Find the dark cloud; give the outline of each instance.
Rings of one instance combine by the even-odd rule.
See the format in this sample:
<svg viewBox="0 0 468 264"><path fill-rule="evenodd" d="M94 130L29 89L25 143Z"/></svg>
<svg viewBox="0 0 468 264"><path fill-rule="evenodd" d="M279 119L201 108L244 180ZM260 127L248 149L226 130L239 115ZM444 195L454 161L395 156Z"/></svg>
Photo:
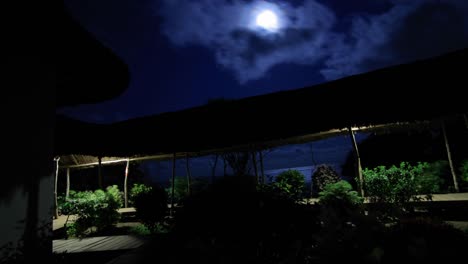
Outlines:
<svg viewBox="0 0 468 264"><path fill-rule="evenodd" d="M350 30L347 34L347 41L331 54L326 63L326 68L320 72L328 79L334 79L383 67L438 55L468 46L468 20L466 15L468 5L463 1L424 1L394 1L395 6L385 13L377 15L355 17Z"/></svg>

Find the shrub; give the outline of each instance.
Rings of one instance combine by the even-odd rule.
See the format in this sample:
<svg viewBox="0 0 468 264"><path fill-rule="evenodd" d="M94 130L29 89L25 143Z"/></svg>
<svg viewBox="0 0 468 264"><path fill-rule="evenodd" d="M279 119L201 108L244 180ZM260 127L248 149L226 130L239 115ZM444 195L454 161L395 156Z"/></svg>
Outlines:
<svg viewBox="0 0 468 264"><path fill-rule="evenodd" d="M432 193L440 191L440 187L442 180L439 175L444 162L437 162L430 164L420 162L414 166L406 162L402 162L398 167L394 165L388 168L384 166L379 166L371 170L367 168L363 170L364 184L364 188L366 193L373 202L382 202L404 204L412 200L421 200L422 198L416 195L427 195L425 199L430 199Z"/></svg>
<svg viewBox="0 0 468 264"><path fill-rule="evenodd" d="M416 175L417 193L420 194L427 194L440 193L444 184L444 176L450 173L449 168L448 161L439 160L432 163L419 163L418 166L422 167L422 172L420 175Z"/></svg>
<svg viewBox="0 0 468 264"><path fill-rule="evenodd" d="M129 200L129 204L133 207L136 197L142 193L146 193L150 191L151 189L151 187L146 185L142 183L135 183L131 189L130 191Z"/></svg>
<svg viewBox="0 0 468 264"><path fill-rule="evenodd" d="M340 177L339 177L337 172L334 170L332 166L324 164L317 166L312 176L312 195L315 196L320 192L323 191L326 185L340 181Z"/></svg>
<svg viewBox="0 0 468 264"><path fill-rule="evenodd" d="M158 186L153 186L143 192L140 192L135 198L134 204L135 202L136 215L147 228L153 233L157 231L158 225L164 218L167 214L168 205L168 199L166 191L162 188Z"/></svg>
<svg viewBox="0 0 468 264"><path fill-rule="evenodd" d="M80 192L74 193L67 201L68 204L65 207L69 208L69 213L78 215L77 221L67 227L67 234L73 236L77 236L81 237L85 235L87 230L92 227L96 227L98 231L106 230L113 226L120 218L120 214L116 211L122 206L122 200L118 188L116 185L107 187L106 191L101 190Z"/></svg>
<svg viewBox="0 0 468 264"><path fill-rule="evenodd" d="M463 160L461 163L461 165L459 169L460 173L460 176L463 181L468 182L468 160Z"/></svg>
<svg viewBox="0 0 468 264"><path fill-rule="evenodd" d="M347 206L354 207L361 205L364 199L360 197L357 192L353 190L351 185L346 181L342 180L338 182L326 185L323 191L319 193L319 200L321 204L328 205L336 205L338 204Z"/></svg>
<svg viewBox="0 0 468 264"><path fill-rule="evenodd" d="M319 200L320 210L319 219L326 230L331 228L336 231L343 228L346 229L350 223L354 223L361 212L361 207L363 200L347 181L342 180L336 183L332 183L325 186L324 191L319 193Z"/></svg>
<svg viewBox="0 0 468 264"><path fill-rule="evenodd" d="M277 188L275 189L285 196L294 200L299 200L303 197L303 193L305 184L305 179L303 174L296 170L288 170L281 173L276 177L274 185Z"/></svg>
<svg viewBox="0 0 468 264"><path fill-rule="evenodd" d="M63 195L58 196L57 198L59 213L62 215L70 215L73 208L73 206L72 202L71 202L76 195L77 192L73 190L70 190L68 199Z"/></svg>
<svg viewBox="0 0 468 264"><path fill-rule="evenodd" d="M188 196L188 183L187 178L183 177L177 177L175 178L174 187L174 202L180 202ZM167 193L170 198L172 195L172 186L170 183L170 185L166 190Z"/></svg>
<svg viewBox="0 0 468 264"><path fill-rule="evenodd" d="M375 209L379 216L385 218L392 218L400 216L401 212L410 211L414 209L409 201L419 201L424 199L428 200L432 198L432 192L436 191L439 185L435 185L440 182L436 173L431 170L431 166L427 163L419 163L414 166L406 162L402 162L398 167L394 165L388 168L384 166L379 166L371 170L367 168L363 170L364 184L365 192L371 202L370 206ZM437 164L433 166L441 166ZM421 196L423 193L425 197Z"/></svg>
<svg viewBox="0 0 468 264"><path fill-rule="evenodd" d="M151 234L150 230L144 225L143 224L139 224L139 225L134 226L130 228L129 232L136 235L143 236L147 236Z"/></svg>

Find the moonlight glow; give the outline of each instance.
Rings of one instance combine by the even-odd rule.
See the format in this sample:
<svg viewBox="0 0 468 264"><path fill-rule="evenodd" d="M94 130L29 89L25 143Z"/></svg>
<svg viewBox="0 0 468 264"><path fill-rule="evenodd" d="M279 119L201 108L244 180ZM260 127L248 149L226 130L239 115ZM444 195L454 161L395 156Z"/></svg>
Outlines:
<svg viewBox="0 0 468 264"><path fill-rule="evenodd" d="M265 10L258 14L256 18L256 24L261 27L267 30L271 31L275 31L278 27L278 20L277 16L273 11L269 10Z"/></svg>

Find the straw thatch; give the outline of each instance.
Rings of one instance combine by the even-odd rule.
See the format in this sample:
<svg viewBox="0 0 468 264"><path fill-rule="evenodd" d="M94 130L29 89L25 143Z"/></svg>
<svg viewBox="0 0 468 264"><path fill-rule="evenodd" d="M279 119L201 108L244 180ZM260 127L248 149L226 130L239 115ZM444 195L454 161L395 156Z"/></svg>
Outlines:
<svg viewBox="0 0 468 264"><path fill-rule="evenodd" d="M122 156L160 154L179 152L198 152L228 148L238 146L260 146L266 142L275 142L292 138L305 137L312 139L341 132L349 126L358 127L419 122L468 112L468 105L464 96L467 85L466 72L468 61L468 48L432 59L387 68L310 87L202 106L182 111L135 119L109 125L95 125L85 124L60 117L57 127L56 154L82 154L106 156Z"/></svg>

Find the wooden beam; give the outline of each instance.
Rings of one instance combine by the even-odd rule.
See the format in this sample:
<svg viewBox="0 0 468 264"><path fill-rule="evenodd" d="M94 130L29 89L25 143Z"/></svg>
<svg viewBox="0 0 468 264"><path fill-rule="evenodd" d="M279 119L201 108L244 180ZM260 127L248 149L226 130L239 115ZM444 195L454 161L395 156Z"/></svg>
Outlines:
<svg viewBox="0 0 468 264"><path fill-rule="evenodd" d="M211 182L214 183L215 181L216 171L217 163L219 158L219 154L216 153L215 156L215 160L213 165L212 168Z"/></svg>
<svg viewBox="0 0 468 264"><path fill-rule="evenodd" d="M192 193L191 182L191 174L189 160L189 156L190 155L186 154L186 166L187 182L187 192L190 197Z"/></svg>
<svg viewBox="0 0 468 264"><path fill-rule="evenodd" d="M176 158L176 153L173 153L172 166L172 178L171 195L171 207L170 212L171 216L173 215L174 207L175 189L175 182Z"/></svg>
<svg viewBox="0 0 468 264"><path fill-rule="evenodd" d="M103 186L102 179L102 158L100 157L98 157L98 188L101 189L102 189L102 184Z"/></svg>
<svg viewBox="0 0 468 264"><path fill-rule="evenodd" d="M256 182L257 185L259 182L259 178L257 166L256 153L256 151L252 151L252 162L254 169L255 176Z"/></svg>
<svg viewBox="0 0 468 264"><path fill-rule="evenodd" d="M446 131L445 123L442 119L441 124L441 126L445 144L447 155L448 160L452 176L453 180L454 187L456 192L459 192L459 190L457 178L454 167L451 155L450 147L449 144Z"/></svg>
<svg viewBox="0 0 468 264"><path fill-rule="evenodd" d="M223 175L224 177L227 176L227 162L225 158L223 158Z"/></svg>
<svg viewBox="0 0 468 264"><path fill-rule="evenodd" d="M56 166L55 175L54 193L54 207L55 209L54 216L56 220L58 217L58 197L57 192L58 182L59 164L60 157L56 157L55 160L55 168Z"/></svg>
<svg viewBox="0 0 468 264"><path fill-rule="evenodd" d="M260 165L261 177L261 184L265 184L264 166L263 159L263 150L262 150L260 151L259 152Z"/></svg>
<svg viewBox="0 0 468 264"><path fill-rule="evenodd" d="M357 169L357 171L359 182L360 193L362 197L364 197L363 180L362 169L360 156L357 143L355 137L354 133L351 127L351 125L348 129L352 142L356 159Z"/></svg>
<svg viewBox="0 0 468 264"><path fill-rule="evenodd" d="M76 165L79 165L79 163L76 158L74 154L70 155L73 161Z"/></svg>
<svg viewBox="0 0 468 264"><path fill-rule="evenodd" d="M129 166L130 161L127 158L127 161L125 169L124 187L124 202L125 208L128 208L128 193L127 184L128 180Z"/></svg>
<svg viewBox="0 0 468 264"><path fill-rule="evenodd" d="M212 149L196 152L180 152L176 154L183 158L187 153L192 157L196 157L210 155L214 153L223 153L249 149L252 144L261 145L266 148L271 148L289 144L297 144L309 142L348 133L348 128L344 128L340 129L332 129L327 131L281 139L262 142L254 142L251 144L247 144L230 147ZM356 128L352 128L353 131L379 131L391 129L399 129L418 128L429 125L430 121L420 121L412 123L404 122L374 125ZM167 160L172 159L172 153L160 153L162 154L130 158L130 161L157 160ZM76 165L64 165L60 168L82 168L98 166L99 162ZM113 164L115 163L126 162L127 159L115 159L117 160L103 161L101 163L102 165Z"/></svg>
<svg viewBox="0 0 468 264"><path fill-rule="evenodd" d="M468 129L468 119L467 114L463 114L463 116L465 123L466 128Z"/></svg>
<svg viewBox="0 0 468 264"><path fill-rule="evenodd" d="M66 173L66 196L67 200L69 198L70 186L70 168L67 168Z"/></svg>

